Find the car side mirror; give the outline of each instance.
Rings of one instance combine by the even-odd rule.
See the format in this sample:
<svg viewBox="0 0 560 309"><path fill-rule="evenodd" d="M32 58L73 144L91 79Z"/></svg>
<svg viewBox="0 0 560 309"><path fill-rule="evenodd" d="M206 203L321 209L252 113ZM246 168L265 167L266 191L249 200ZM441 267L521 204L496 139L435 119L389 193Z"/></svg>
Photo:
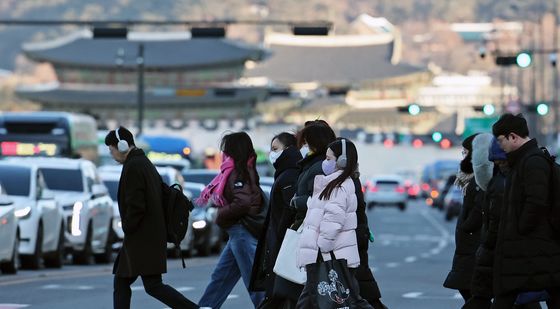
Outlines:
<svg viewBox="0 0 560 309"><path fill-rule="evenodd" d="M40 199L43 200L53 200L55 199L55 195L53 191L45 189L44 189L41 194Z"/></svg>
<svg viewBox="0 0 560 309"><path fill-rule="evenodd" d="M100 196L102 196L108 194L108 190L107 189L104 185L100 184L94 184L92 187L92 198L96 198Z"/></svg>

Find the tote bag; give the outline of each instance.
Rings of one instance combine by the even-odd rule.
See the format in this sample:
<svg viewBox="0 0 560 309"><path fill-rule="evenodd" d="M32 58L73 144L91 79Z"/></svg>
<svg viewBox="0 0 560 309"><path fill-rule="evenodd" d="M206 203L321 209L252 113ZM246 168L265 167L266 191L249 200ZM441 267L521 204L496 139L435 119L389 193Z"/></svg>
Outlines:
<svg viewBox="0 0 560 309"><path fill-rule="evenodd" d="M297 253L299 249L299 241L301 237L303 229L303 225L301 225L296 232L291 229L287 229L277 258L273 270L275 274L285 279L298 284L303 284L306 282L307 276L305 269L297 266Z"/></svg>

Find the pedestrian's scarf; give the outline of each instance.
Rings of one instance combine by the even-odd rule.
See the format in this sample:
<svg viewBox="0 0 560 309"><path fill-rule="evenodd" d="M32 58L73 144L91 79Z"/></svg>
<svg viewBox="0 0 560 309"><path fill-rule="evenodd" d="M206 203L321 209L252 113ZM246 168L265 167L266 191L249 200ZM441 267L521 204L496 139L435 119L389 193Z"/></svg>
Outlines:
<svg viewBox="0 0 560 309"><path fill-rule="evenodd" d="M235 168L235 163L233 159L225 154L223 154L223 158L222 163L220 169L220 173L212 180L210 184L205 187L200 196L195 202L199 205L206 206L209 201L212 201L216 206L220 207L226 205L226 200L223 195L225 187L227 184L229 177ZM248 168L253 168L256 160L256 159L253 155L247 163Z"/></svg>
<svg viewBox="0 0 560 309"><path fill-rule="evenodd" d="M475 175L471 173L469 174L459 171L457 174L456 179L454 185L459 186L457 187L461 188L464 197L466 194L466 190L469 183Z"/></svg>

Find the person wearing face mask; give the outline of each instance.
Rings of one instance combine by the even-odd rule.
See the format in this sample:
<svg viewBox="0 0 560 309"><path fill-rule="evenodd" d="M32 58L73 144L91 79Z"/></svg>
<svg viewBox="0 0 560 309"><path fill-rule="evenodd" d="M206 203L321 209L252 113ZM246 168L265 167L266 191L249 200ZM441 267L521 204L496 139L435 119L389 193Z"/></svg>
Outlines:
<svg viewBox="0 0 560 309"><path fill-rule="evenodd" d="M306 267L308 277L316 269L308 266L315 263L319 251L326 262L332 258L329 252L333 252L337 259L345 259L351 275L350 286L346 286L354 295L355 299L352 308L374 308L359 295L359 285L355 277L355 273L360 263L356 233L357 223L357 201L354 182L351 176L356 172L358 157L356 147L352 142L346 139L340 139L330 143L324 159L321 163L321 167L324 174L315 177L312 196L308 202L308 209L303 224L303 229L299 244L299 249L297 253L297 263L299 267ZM308 280L295 308L313 308L312 291L318 287L310 284Z"/></svg>
<svg viewBox="0 0 560 309"><path fill-rule="evenodd" d="M293 292L292 286L297 285L275 275L273 269L286 231L293 222L295 211L289 204L295 192L295 187L299 171L296 164L303 158L296 146L297 142L294 134L284 132L272 137L269 160L275 169L274 180L270 195L270 206L265 223L266 229L259 239L252 272L250 288L253 291L265 291L265 299L258 308L269 308L273 309L282 308L295 308L296 300L289 297Z"/></svg>
<svg viewBox="0 0 560 309"><path fill-rule="evenodd" d="M477 150L473 151L473 142L478 134L474 134L466 138L462 144L464 157L460 165L460 170L457 176L456 183L463 191L463 200L455 231L455 239L456 247L451 270L442 286L459 291L466 303L471 297L471 283L474 270L475 260L475 254L479 244L482 225L482 217L481 208L484 196L484 192L477 183L473 166L473 152L480 152ZM487 154L488 146L480 146L485 148L482 152Z"/></svg>

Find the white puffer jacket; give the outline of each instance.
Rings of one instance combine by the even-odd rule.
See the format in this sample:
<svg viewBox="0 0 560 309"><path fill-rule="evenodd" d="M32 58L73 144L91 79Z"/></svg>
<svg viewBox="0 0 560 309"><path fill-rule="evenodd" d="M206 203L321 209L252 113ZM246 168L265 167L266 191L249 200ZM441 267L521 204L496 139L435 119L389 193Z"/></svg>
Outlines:
<svg viewBox="0 0 560 309"><path fill-rule="evenodd" d="M360 262L356 236L357 218L356 214L357 202L354 183L350 178L346 179L340 187L334 189L329 200L320 200L319 196L328 183L337 178L343 172L337 171L329 176L315 176L313 195L307 201L308 210L303 225L303 230L299 245L299 249L297 259L299 268L316 262L318 250L320 249L323 254L324 261L331 260L329 252L333 250L337 259L346 259L349 267L354 268L358 267Z"/></svg>

